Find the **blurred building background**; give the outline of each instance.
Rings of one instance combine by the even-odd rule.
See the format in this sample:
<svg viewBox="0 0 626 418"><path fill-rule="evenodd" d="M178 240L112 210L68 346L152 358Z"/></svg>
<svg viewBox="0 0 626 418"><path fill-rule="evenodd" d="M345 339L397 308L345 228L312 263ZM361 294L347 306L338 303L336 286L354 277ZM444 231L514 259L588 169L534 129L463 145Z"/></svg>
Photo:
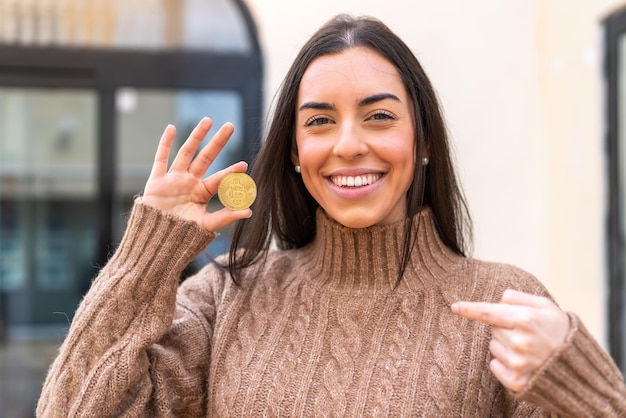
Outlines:
<svg viewBox="0 0 626 418"><path fill-rule="evenodd" d="M229 0L0 0L0 416L14 417L31 416L45 372L67 330L76 307L95 274L118 244L134 197L143 190L160 135L168 122L177 125L179 146L202 116L211 115L217 128L229 120L238 128L211 171L242 159L250 159L261 137L263 70L256 26L244 2ZM209 248L212 253L222 253L227 246L228 231ZM188 274L208 260L204 255L188 268Z"/></svg>
<svg viewBox="0 0 626 418"><path fill-rule="evenodd" d="M261 138L265 115L284 74L302 43L327 19L340 12L373 15L383 20L405 40L420 59L439 94L445 112L459 170L475 223L475 257L514 264L538 276L564 309L575 311L624 370L626 361L624 170L624 144L626 52L626 0L445 0L439 1L303 0L0 0L0 417L31 417L42 379L66 331L79 300L120 239L133 197L142 190L160 134L168 123L176 124L181 141L203 115L211 116L218 126L228 120L236 125L235 135L215 169L252 156ZM213 254L225 251L229 231L208 250ZM189 267L189 273L207 260L205 255Z"/></svg>

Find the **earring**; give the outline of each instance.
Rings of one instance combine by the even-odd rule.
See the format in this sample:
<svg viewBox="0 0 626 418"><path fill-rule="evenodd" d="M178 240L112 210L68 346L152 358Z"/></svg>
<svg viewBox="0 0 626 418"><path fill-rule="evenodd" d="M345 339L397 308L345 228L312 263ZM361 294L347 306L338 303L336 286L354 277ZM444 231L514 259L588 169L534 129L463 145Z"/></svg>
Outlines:
<svg viewBox="0 0 626 418"><path fill-rule="evenodd" d="M295 165L295 167L294 168L296 173L301 173L301 166L299 165Z"/></svg>
<svg viewBox="0 0 626 418"><path fill-rule="evenodd" d="M423 157L422 160L422 165L426 166L427 165L429 164L429 158L427 157Z"/></svg>

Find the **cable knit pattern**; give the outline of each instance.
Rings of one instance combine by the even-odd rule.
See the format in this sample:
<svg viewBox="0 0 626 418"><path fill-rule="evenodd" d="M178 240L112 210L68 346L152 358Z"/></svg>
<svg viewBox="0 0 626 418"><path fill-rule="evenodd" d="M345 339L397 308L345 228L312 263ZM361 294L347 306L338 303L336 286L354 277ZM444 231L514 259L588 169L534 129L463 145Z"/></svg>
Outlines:
<svg viewBox="0 0 626 418"><path fill-rule="evenodd" d="M449 403L455 401L445 388L459 387L461 383L459 380L459 374L455 373L449 373L449 369L458 370L466 369L462 365L450 360L463 361L462 351L464 347L464 343L461 334L454 332L454 328L459 325L451 316L442 316L438 318L434 318L435 323L433 326L439 328L433 333L437 337L433 339L434 345L434 362L428 372L428 383L429 391L438 410L443 411L449 410Z"/></svg>
<svg viewBox="0 0 626 418"><path fill-rule="evenodd" d="M347 406L347 392L353 381L356 363L362 348L362 337L360 333L369 315L369 308L367 302L345 298L339 298L340 300L334 313L336 317L332 319L339 325L330 332L330 357L322 372L322 379L326 390L316 399L315 408L315 416L344 416Z"/></svg>
<svg viewBox="0 0 626 418"><path fill-rule="evenodd" d="M379 385L370 389L372 403L371 410L365 415L372 416L389 416L390 408L389 400L397 397L395 384L397 381L404 360L411 335L411 330L414 324L417 308L413 300L405 298L392 302L398 306L396 314L391 316L390 329L390 335L386 336L385 341L389 342L382 353L380 361L383 366L374 371L373 381L378 381Z"/></svg>
<svg viewBox="0 0 626 418"><path fill-rule="evenodd" d="M296 366L301 354L305 337L310 325L311 319L313 289L306 287L301 287L299 294L300 298L297 301L296 315L291 320L294 326L285 334L286 346L281 358L278 363L276 374L269 389L267 404L263 416L284 416L285 414L281 412L281 404L285 396L285 392L292 377L292 371Z"/></svg>
<svg viewBox="0 0 626 418"><path fill-rule="evenodd" d="M498 301L507 287L549 297L541 282L515 267L459 257L446 247L439 238L430 208L417 215L413 232L418 239L400 284L396 283L404 234L404 222L356 230L343 227L318 210L315 240L302 249L270 252L265 263L244 271L240 285L235 285L224 271L211 264L178 287L180 272L215 236L194 225L137 202L120 247L101 272L78 309L68 335L46 379L36 413L43 417L106 416L185 417L228 417L407 416L481 417L626 416L626 392L620 372L574 314L570 314L572 328L563 347L543 365L523 391L515 395L502 387L489 370L489 326L453 315L449 305L457 300Z"/></svg>

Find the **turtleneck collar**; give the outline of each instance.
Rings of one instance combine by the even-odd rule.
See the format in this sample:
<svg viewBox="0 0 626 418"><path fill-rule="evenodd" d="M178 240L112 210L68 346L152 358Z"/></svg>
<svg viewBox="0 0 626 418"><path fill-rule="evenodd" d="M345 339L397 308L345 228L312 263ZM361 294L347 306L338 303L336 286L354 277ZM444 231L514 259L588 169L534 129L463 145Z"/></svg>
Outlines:
<svg viewBox="0 0 626 418"><path fill-rule="evenodd" d="M375 226L359 229L348 228L331 219L323 210L319 209L316 215L316 237L304 250L303 266L310 284L322 290L336 293L366 296L393 292L400 293L412 292L430 285L439 277L459 268L464 258L456 254L442 242L437 231L431 209L428 206L415 215L412 231L418 236L403 278L397 284L404 240L406 220L387 225Z"/></svg>

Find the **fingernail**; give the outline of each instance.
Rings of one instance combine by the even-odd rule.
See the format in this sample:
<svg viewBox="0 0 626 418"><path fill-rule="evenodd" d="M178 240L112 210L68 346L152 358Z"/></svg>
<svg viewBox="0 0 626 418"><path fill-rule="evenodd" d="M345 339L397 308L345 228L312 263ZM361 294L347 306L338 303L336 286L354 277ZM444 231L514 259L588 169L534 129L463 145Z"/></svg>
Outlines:
<svg viewBox="0 0 626 418"><path fill-rule="evenodd" d="M451 305L451 309L453 313L458 313L459 308L458 303L457 304L456 302Z"/></svg>

